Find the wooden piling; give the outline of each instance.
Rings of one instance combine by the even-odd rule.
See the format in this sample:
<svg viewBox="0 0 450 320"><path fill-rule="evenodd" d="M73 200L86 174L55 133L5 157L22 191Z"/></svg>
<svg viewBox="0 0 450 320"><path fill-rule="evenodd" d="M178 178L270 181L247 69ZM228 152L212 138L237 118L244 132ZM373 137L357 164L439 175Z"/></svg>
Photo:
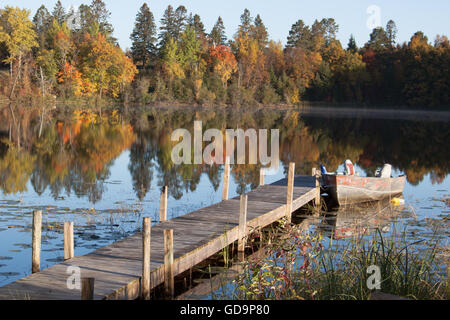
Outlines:
<svg viewBox="0 0 450 320"><path fill-rule="evenodd" d="M165 269L162 265L165 260L165 248L163 233L163 229L173 229L177 236L177 253L173 252L173 275L177 276L201 263L216 253L224 249L232 243L237 251L240 214L240 201L230 200L206 207L173 219L168 223L159 224L151 227L151 287L156 289L160 285L164 286ZM95 299L141 299L141 281L143 262L142 234L136 234L130 237L109 245L99 250L69 261L75 260L77 266L81 266L81 276L95 278ZM49 267L45 272L38 272L0 288L0 300L10 298L12 292L15 296L35 300L80 299L80 290L67 290L68 270L68 262ZM286 194L287 178L248 192L247 226L247 243L249 233L269 225L286 216ZM299 209L315 199L316 193L314 180L310 175L306 177L296 176L293 196L292 211ZM190 276L188 285L192 282ZM171 280L171 276L166 277Z"/></svg>
<svg viewBox="0 0 450 320"><path fill-rule="evenodd" d="M168 221L167 220L167 205L168 191L168 187L166 186L164 186L160 198L160 222Z"/></svg>
<svg viewBox="0 0 450 320"><path fill-rule="evenodd" d="M40 271L40 259L41 243L42 221L42 211L34 211L33 214L32 238L32 273L36 273Z"/></svg>
<svg viewBox="0 0 450 320"><path fill-rule="evenodd" d="M246 195L241 195L240 202L240 208L239 225L238 234L239 232L238 241L238 252L243 252L245 251L247 227L247 210L248 196Z"/></svg>
<svg viewBox="0 0 450 320"><path fill-rule="evenodd" d="M142 237L143 243L143 256L142 267L141 292L141 296L143 300L150 300L151 282L150 283L151 275L151 269L150 265L151 257L151 218L147 217L143 219Z"/></svg>
<svg viewBox="0 0 450 320"><path fill-rule="evenodd" d="M289 166L288 180L287 191L286 215L286 218L287 216L289 222L291 221L292 213L293 192L294 186L295 165L295 163L290 163Z"/></svg>
<svg viewBox="0 0 450 320"><path fill-rule="evenodd" d="M316 195L314 202L316 209L320 209L321 202L320 189L319 171L315 168L312 168L312 176L315 177L315 181Z"/></svg>
<svg viewBox="0 0 450 320"><path fill-rule="evenodd" d="M74 226L73 222L65 222L64 225L64 260L68 260L73 258L74 256Z"/></svg>
<svg viewBox="0 0 450 320"><path fill-rule="evenodd" d="M228 157L226 157L224 172L224 176L223 189L222 199L223 201L228 200L229 188L230 169L230 158Z"/></svg>
<svg viewBox="0 0 450 320"><path fill-rule="evenodd" d="M166 229L163 231L164 235L164 282L165 292L167 297L174 298L174 274L173 263L174 258L173 235L173 229Z"/></svg>
<svg viewBox="0 0 450 320"><path fill-rule="evenodd" d="M265 184L265 168L261 168L260 171L260 186L264 186Z"/></svg>
<svg viewBox="0 0 450 320"><path fill-rule="evenodd" d="M81 281L81 300L94 300L94 293L95 279L93 278L82 278Z"/></svg>

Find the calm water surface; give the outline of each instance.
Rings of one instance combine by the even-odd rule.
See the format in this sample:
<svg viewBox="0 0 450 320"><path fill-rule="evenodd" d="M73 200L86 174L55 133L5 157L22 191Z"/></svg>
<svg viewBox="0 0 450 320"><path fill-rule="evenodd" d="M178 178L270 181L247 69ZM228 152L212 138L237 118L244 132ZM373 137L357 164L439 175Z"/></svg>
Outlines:
<svg viewBox="0 0 450 320"><path fill-rule="evenodd" d="M386 163L392 163L395 174L407 174L404 196L405 205L383 223L384 232L390 232L394 219L399 229L408 226L410 241L434 237L438 237L445 243L449 240L450 156L448 142L450 138L449 122L443 121L363 119L335 117L328 115L301 116L297 111L252 110L240 112L225 110L180 111L154 110L123 116L114 114L101 122L94 114L77 112L73 115L54 115L45 123L40 139L38 118L31 116L21 118L20 137L13 130L9 141L9 128L12 120L7 113L0 115L0 287L28 275L31 270L31 233L32 211L38 209L43 211L42 269L63 261L63 222L75 221L75 255L83 255L134 233L140 227L142 217L152 217L156 224L159 214L159 196L162 185L169 186L168 217L172 218L221 201L223 166L175 166L170 159L171 148L170 133L177 128L192 130L194 119L203 121L204 128L249 128L280 129L280 155L283 166L266 178L266 183L272 183L286 176L286 163L296 161L296 174L310 175L312 168L324 163L329 171L342 170L342 162L348 158L355 162L361 175L373 175L376 169ZM260 166L233 166L230 196L235 196L258 186ZM336 232L334 225L348 224L353 218L339 213L337 218L316 223L314 229L328 232Z"/></svg>

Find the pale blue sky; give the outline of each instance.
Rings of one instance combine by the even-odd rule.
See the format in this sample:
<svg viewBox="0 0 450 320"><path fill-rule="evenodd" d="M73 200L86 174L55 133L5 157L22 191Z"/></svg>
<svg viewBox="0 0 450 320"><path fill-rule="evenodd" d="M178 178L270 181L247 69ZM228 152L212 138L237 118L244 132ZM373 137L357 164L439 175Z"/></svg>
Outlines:
<svg viewBox="0 0 450 320"><path fill-rule="evenodd" d="M240 16L246 7L250 10L253 17L259 13L268 29L270 38L274 40L280 40L285 44L291 25L300 19L311 25L316 18L331 17L335 18L340 27L338 38L346 47L350 34L354 33L358 46L364 44L369 38L370 31L367 25L368 17L367 8L372 5L377 5L381 11L381 23L384 27L389 19L393 19L396 23L399 30L398 37L399 42L408 41L413 33L419 30L423 31L431 41L438 34L450 35L450 0L429 0L425 1L411 0L322 0L318 1L290 0L184 0L158 0L147 2L156 19L158 26L165 9L170 4L175 7L182 4L191 12L200 14L208 33L220 14L223 18L228 36L231 37L235 32L240 21ZM111 21L115 28L115 35L119 40L120 45L124 48L130 47L129 35L132 31L136 13L145 0L104 0L112 14ZM0 0L0 7L7 5L16 6L30 9L32 17L37 9L43 3L47 8L52 9L57 0ZM62 0L63 5L68 8L72 5L76 7L82 3L90 4L90 0Z"/></svg>

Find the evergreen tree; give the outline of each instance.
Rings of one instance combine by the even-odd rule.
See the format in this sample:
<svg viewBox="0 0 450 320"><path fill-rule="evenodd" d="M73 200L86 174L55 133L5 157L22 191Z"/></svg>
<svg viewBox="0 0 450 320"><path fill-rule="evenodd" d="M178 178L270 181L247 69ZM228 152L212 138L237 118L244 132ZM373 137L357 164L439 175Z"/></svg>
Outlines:
<svg viewBox="0 0 450 320"><path fill-rule="evenodd" d="M266 46L268 42L268 32L259 14L255 17L254 26L252 29L252 36L258 43L261 49L262 48L266 47Z"/></svg>
<svg viewBox="0 0 450 320"><path fill-rule="evenodd" d="M92 0L92 2L89 7L92 15L93 23L97 23L99 31L107 36L111 36L114 31L114 29L112 25L109 21L111 14L107 9L105 3L101 0Z"/></svg>
<svg viewBox="0 0 450 320"><path fill-rule="evenodd" d="M175 20L174 31L174 35L173 35L175 40L179 41L184 30L187 22L187 10L184 6L180 5L175 11Z"/></svg>
<svg viewBox="0 0 450 320"><path fill-rule="evenodd" d="M225 27L222 18L219 16L217 21L214 26L209 36L214 45L225 45L227 39L225 31Z"/></svg>
<svg viewBox="0 0 450 320"><path fill-rule="evenodd" d="M251 31L252 27L252 23L253 19L251 16L250 11L246 8L240 18L241 22L241 23L239 26L238 32L240 32L244 34L248 34Z"/></svg>
<svg viewBox="0 0 450 320"><path fill-rule="evenodd" d="M390 42L388 36L386 32L383 27L374 28L370 36L370 39L366 45L366 48L379 52L384 50L390 47Z"/></svg>
<svg viewBox="0 0 450 320"><path fill-rule="evenodd" d="M170 4L165 11L162 18L160 22L161 24L160 30L161 30L159 37L160 41L160 47L163 47L170 37L170 38L175 39L176 29L176 20L175 12L172 6Z"/></svg>
<svg viewBox="0 0 450 320"><path fill-rule="evenodd" d="M89 6L84 4L83 4L79 6L78 11L79 20L79 24L76 28L79 32L80 35L82 35L89 30L90 26L91 25L93 21L93 17L92 12Z"/></svg>
<svg viewBox="0 0 450 320"><path fill-rule="evenodd" d="M60 0L58 0L56 3L52 13L52 17L57 21L59 25L62 25L66 20L66 13L64 8Z"/></svg>
<svg viewBox="0 0 450 320"><path fill-rule="evenodd" d="M358 50L358 48L354 37L352 33L352 35L350 37L348 45L347 50L353 53L356 53Z"/></svg>
<svg viewBox="0 0 450 320"><path fill-rule="evenodd" d="M33 23L38 37L38 40L40 48L43 48L45 43L46 35L47 32L49 28L51 21L51 16L49 12L43 4L37 11L33 19Z"/></svg>
<svg viewBox="0 0 450 320"><path fill-rule="evenodd" d="M337 32L339 31L339 27L333 18L325 18L320 21L320 22L316 20L311 29L313 34L318 33L324 38L325 42L327 46L331 41L336 39Z"/></svg>
<svg viewBox="0 0 450 320"><path fill-rule="evenodd" d="M398 32L395 22L393 20L389 20L387 24L386 29L387 36L389 40L390 46L392 47L395 45L396 41L397 32Z"/></svg>
<svg viewBox="0 0 450 320"><path fill-rule="evenodd" d="M156 26L153 15L146 3L144 3L140 9L137 15L134 29L130 37L132 41L132 45L131 49L133 58L136 61L140 61L143 67L145 68L151 56L155 54L156 48L155 49L156 35Z"/></svg>
<svg viewBox="0 0 450 320"><path fill-rule="evenodd" d="M192 27L194 30L198 38L199 37L204 37L205 35L205 28L203 22L202 22L200 17L198 14L192 15L192 13L191 13L188 19L188 26Z"/></svg>
<svg viewBox="0 0 450 320"><path fill-rule="evenodd" d="M289 30L289 35L287 39L287 47L291 47L292 48L296 47L305 49L309 49L311 47L312 35L310 28L306 25L304 23L302 20L298 20L295 24L293 24L290 31Z"/></svg>

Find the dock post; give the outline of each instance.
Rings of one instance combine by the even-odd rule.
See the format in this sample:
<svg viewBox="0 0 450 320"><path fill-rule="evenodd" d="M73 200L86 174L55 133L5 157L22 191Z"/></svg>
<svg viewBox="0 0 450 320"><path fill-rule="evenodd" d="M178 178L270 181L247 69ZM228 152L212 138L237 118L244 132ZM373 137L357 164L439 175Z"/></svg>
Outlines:
<svg viewBox="0 0 450 320"><path fill-rule="evenodd" d="M292 161L289 165L288 181L287 190L287 198L286 211L286 215L288 219L288 222L291 222L292 214L293 191L294 185L295 165Z"/></svg>
<svg viewBox="0 0 450 320"><path fill-rule="evenodd" d="M33 214L32 238L32 273L36 273L40 271L40 259L41 243L42 221L42 211L34 211Z"/></svg>
<svg viewBox="0 0 450 320"><path fill-rule="evenodd" d="M174 277L173 262L174 258L173 235L173 228L168 230L164 230L164 282L165 292L168 297L174 298Z"/></svg>
<svg viewBox="0 0 450 320"><path fill-rule="evenodd" d="M239 219L238 240L238 252L244 252L245 250L247 231L247 213L248 195L241 195L240 202L240 214Z"/></svg>
<svg viewBox="0 0 450 320"><path fill-rule="evenodd" d="M228 155L226 158L224 170L224 175L223 188L222 199L223 201L228 200L229 187L230 169L230 158Z"/></svg>
<svg viewBox="0 0 450 320"><path fill-rule="evenodd" d="M168 221L167 220L167 205L168 191L168 187L166 186L164 186L160 198L160 222Z"/></svg>
<svg viewBox="0 0 450 320"><path fill-rule="evenodd" d="M264 186L265 184L265 168L261 168L260 171L260 186Z"/></svg>
<svg viewBox="0 0 450 320"><path fill-rule="evenodd" d="M74 226L73 222L65 222L64 225L64 260L68 260L73 258L74 256Z"/></svg>
<svg viewBox="0 0 450 320"><path fill-rule="evenodd" d="M151 284L150 282L151 272L150 264L151 260L151 218L147 217L143 219L142 237L143 243L143 256L142 267L141 292L141 296L143 300L150 300L150 296Z"/></svg>
<svg viewBox="0 0 450 320"><path fill-rule="evenodd" d="M81 281L81 300L94 300L94 294L95 278L82 278Z"/></svg>
<svg viewBox="0 0 450 320"><path fill-rule="evenodd" d="M320 209L321 201L320 193L320 189L319 172L316 168L313 168L312 171L312 175L315 179L316 195L314 203L315 205L316 211L316 215Z"/></svg>

